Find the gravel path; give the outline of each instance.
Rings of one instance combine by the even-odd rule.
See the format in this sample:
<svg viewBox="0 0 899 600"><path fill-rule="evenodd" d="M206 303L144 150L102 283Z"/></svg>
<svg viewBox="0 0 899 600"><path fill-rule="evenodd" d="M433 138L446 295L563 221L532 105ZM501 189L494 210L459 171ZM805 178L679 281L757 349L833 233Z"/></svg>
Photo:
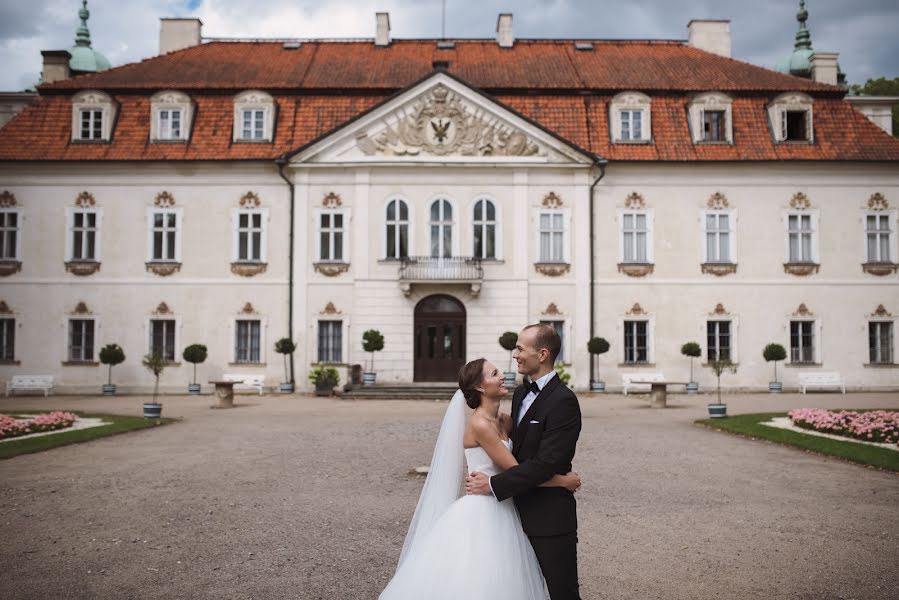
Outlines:
<svg viewBox="0 0 899 600"><path fill-rule="evenodd" d="M108 598L375 599L392 574L423 479L408 472L428 461L446 403L323 400L309 397L241 396L234 410L209 410L211 397L165 397L164 415L184 418L174 424L0 462L0 597L7 599ZM585 425L574 466L585 480L579 495L579 559L583 600L738 598L891 599L899 597L899 476L765 442L739 438L692 425L705 414L706 397L668 396L673 409L649 409L641 396L581 396ZM789 395L729 395L730 413L782 410L794 407L899 407L899 394ZM142 398L58 397L3 400L16 409L53 408L139 414Z"/></svg>

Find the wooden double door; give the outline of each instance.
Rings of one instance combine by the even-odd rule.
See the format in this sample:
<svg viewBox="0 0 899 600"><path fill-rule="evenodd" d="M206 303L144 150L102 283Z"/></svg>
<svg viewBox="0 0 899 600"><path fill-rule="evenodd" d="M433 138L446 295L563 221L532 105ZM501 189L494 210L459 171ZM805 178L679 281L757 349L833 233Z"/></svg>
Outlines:
<svg viewBox="0 0 899 600"><path fill-rule="evenodd" d="M444 295L432 295L421 300L415 308L414 319L414 382L457 382L459 369L465 364L466 328L466 312L463 304L452 296Z"/></svg>

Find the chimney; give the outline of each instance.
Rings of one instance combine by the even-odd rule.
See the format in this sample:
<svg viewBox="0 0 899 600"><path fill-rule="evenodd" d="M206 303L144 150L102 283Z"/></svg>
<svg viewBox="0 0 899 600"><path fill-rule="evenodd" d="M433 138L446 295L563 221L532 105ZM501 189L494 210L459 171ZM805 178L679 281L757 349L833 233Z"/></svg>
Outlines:
<svg viewBox="0 0 899 600"><path fill-rule="evenodd" d="M496 29L498 45L502 48L510 48L513 46L514 40L512 28L512 13L500 13L498 17Z"/></svg>
<svg viewBox="0 0 899 600"><path fill-rule="evenodd" d="M815 51L810 58L812 79L817 82L832 85L838 85L838 53Z"/></svg>
<svg viewBox="0 0 899 600"><path fill-rule="evenodd" d="M164 54L185 48L199 45L201 42L201 36L202 22L196 18L160 18L160 36L159 55Z"/></svg>
<svg viewBox="0 0 899 600"><path fill-rule="evenodd" d="M69 62L71 58L71 54L66 50L45 50L41 52L43 59L43 67L41 80L41 84L47 84L62 80L68 79L70 76Z"/></svg>
<svg viewBox="0 0 899 600"><path fill-rule="evenodd" d="M688 24L688 45L704 51L731 58L731 43L730 20L691 20Z"/></svg>
<svg viewBox="0 0 899 600"><path fill-rule="evenodd" d="M390 45L390 30L389 13L385 12L376 12L376 26L375 45L383 47Z"/></svg>

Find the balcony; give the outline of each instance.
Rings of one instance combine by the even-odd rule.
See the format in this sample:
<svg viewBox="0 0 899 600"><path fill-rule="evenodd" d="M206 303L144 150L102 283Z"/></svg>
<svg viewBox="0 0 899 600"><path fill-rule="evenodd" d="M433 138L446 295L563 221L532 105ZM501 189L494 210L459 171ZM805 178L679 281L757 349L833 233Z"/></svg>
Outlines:
<svg viewBox="0 0 899 600"><path fill-rule="evenodd" d="M400 288L407 297L411 292L412 284L457 284L470 285L471 295L478 297L484 277L480 259L469 257L451 257L447 258L425 257L407 257L402 259L398 275Z"/></svg>

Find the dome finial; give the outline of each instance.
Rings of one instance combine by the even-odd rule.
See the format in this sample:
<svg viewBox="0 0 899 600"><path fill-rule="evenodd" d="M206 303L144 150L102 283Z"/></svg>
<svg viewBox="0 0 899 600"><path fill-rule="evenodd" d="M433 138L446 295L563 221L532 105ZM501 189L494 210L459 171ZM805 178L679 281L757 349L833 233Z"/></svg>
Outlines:
<svg viewBox="0 0 899 600"><path fill-rule="evenodd" d="M87 24L90 14L87 8L87 0L82 0L82 7L78 13L81 23L76 32L75 42L76 46L91 47L91 42L89 30Z"/></svg>
<svg viewBox="0 0 899 600"><path fill-rule="evenodd" d="M795 50L804 49L811 49L812 45L810 33L807 28L806 23L808 16L808 12L805 5L805 0L800 0L799 9L796 16L799 23L799 30L797 31L794 48Z"/></svg>

